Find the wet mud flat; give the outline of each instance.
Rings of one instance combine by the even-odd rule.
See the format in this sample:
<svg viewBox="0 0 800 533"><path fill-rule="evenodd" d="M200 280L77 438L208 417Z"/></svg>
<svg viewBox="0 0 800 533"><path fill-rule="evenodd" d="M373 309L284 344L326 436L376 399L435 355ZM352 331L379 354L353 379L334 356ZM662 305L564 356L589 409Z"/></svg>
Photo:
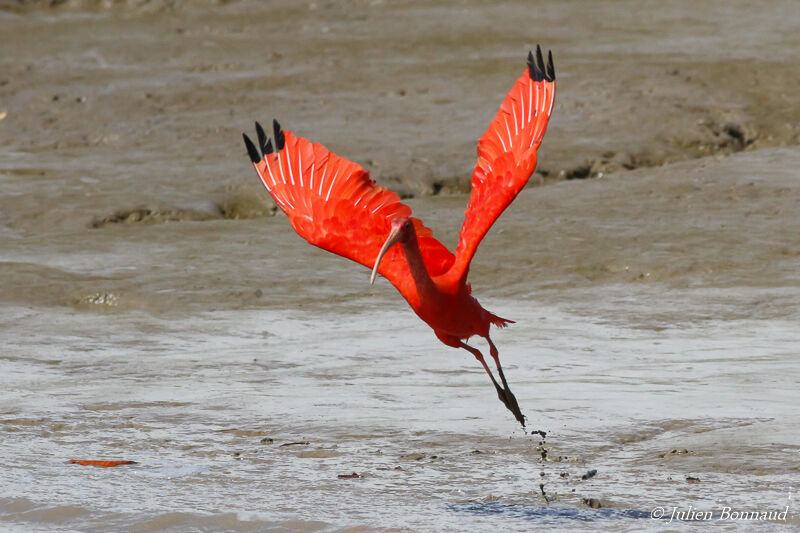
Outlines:
<svg viewBox="0 0 800 533"><path fill-rule="evenodd" d="M797 402L800 290L800 151L797 147L796 32L789 2L756 10L742 2L677 4L639 16L619 2L518 4L410 4L402 10L389 3L308 4L122 2L2 3L0 119L0 429L4 450L0 472L0 521L11 530L257 531L440 530L682 530L697 523L667 523L673 509L710 511L721 530L796 530L800 432ZM439 343L384 280L368 288L368 271L304 244L258 188L240 142L240 131L277 114L284 125L366 165L381 182L397 188L442 241L453 247L463 214L475 143L521 66L515 66L536 41L554 50L559 78L558 99L534 182L502 217L480 248L470 272L475 294L486 307L518 323L494 334L511 384L535 434L525 434L502 407L476 361ZM788 511L786 519L762 523L720 519L726 507L736 511ZM67 461L116 458L137 463L103 469Z"/></svg>
<svg viewBox="0 0 800 533"><path fill-rule="evenodd" d="M64 332L52 314L40 317L54 324L50 338L36 337L36 354L4 361L9 388L3 413L4 445L11 453L4 463L3 517L6 523L46 529L131 529L188 528L256 530L288 523L287 529L321 530L352 527L458 530L465 527L519 531L548 526L578 531L663 528L646 514L658 506L721 511L723 506L744 510L775 509L790 505L796 474L796 417L790 401L797 375L785 346L798 341L789 322L746 321L649 331L606 324L531 300L533 308L498 299L520 322L537 324L536 331L502 336L503 348L520 402L534 425L547 429L548 438L521 434L496 401L479 368L456 352L432 347L430 336L410 319L368 311L283 317L266 311L223 311L169 323L114 325L114 336L101 344L93 333L109 318L93 316L83 331L72 325ZM103 470L64 463L71 458L130 458L138 464ZM387 347L386 340L398 325L404 329L402 354ZM340 325L344 318L361 341L353 346ZM790 521L770 526L788 531L798 527L795 514ZM183 345L178 341L187 330L199 330ZM148 330L148 349L134 340ZM56 340L60 343L57 354L42 347ZM265 324L274 342L263 341Z"/></svg>
<svg viewBox="0 0 800 533"><path fill-rule="evenodd" d="M711 155L799 143L796 51L799 46L794 2L774 2L756 11L749 2L678 2L636 14L614 1L541 3L425 2L396 5L390 2L119 2L66 1L50 8L48 2L5 2L0 5L0 22L3 26L0 89L4 167L18 195L3 209L20 214L5 222L13 227L41 230L86 222L84 215L99 220L155 203L174 209L203 211L241 194L260 194L253 181L243 179L241 133L276 116L283 126L365 166L376 178L406 195L468 191L476 144L536 43L554 51L559 93L534 182L583 178Z"/></svg>
<svg viewBox="0 0 800 533"><path fill-rule="evenodd" d="M776 149L613 175L589 182L567 182L524 191L481 249L473 276L474 290L486 306L518 322L495 335L508 377L532 428L546 430L547 436L524 434L496 398L480 367L459 351L441 347L383 279L368 290L369 272L298 243L281 216L253 220L219 220L99 228L90 244L71 252L55 237L33 238L8 251L6 269L28 290L3 291L4 385L1 425L8 454L3 469L2 515L6 524L47 529L122 529L341 530L358 527L449 530L478 529L663 530L667 521L649 518L655 508L720 512L790 510L787 520L766 523L766 530L794 530L800 424L795 407L799 251L788 233L797 223L800 188L793 175L800 151ZM463 197L411 199L414 210L435 228L453 236ZM102 470L64 462L89 458L134 460L137 464ZM754 525L727 521L723 528L749 530ZM526 224L532 210L542 216L542 224ZM23 275L21 264L41 265ZM185 276L169 272L183 264Z"/></svg>

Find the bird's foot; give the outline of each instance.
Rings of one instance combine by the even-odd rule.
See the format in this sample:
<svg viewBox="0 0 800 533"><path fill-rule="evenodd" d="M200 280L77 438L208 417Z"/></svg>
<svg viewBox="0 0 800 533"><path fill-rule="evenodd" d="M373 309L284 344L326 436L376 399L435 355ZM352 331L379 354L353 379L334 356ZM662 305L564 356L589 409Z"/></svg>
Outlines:
<svg viewBox="0 0 800 533"><path fill-rule="evenodd" d="M521 412L516 399L514 395L508 387L504 388L500 387L496 382L495 386L500 400L515 417L518 422L525 428L525 417Z"/></svg>

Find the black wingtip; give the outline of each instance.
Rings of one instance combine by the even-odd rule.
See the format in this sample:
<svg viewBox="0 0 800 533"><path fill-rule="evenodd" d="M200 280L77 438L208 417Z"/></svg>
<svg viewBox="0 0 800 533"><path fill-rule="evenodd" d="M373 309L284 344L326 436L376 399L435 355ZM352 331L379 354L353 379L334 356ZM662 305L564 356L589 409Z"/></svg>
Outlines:
<svg viewBox="0 0 800 533"><path fill-rule="evenodd" d="M544 75L545 73L545 66L542 51L540 45L537 44L536 53L536 62L538 70Z"/></svg>
<svg viewBox="0 0 800 533"><path fill-rule="evenodd" d="M529 70L529 75L533 81L537 82L543 80L543 73L539 70L535 59L532 51L529 51L527 62Z"/></svg>
<svg viewBox="0 0 800 533"><path fill-rule="evenodd" d="M253 163L259 163L262 159L260 156L258 151L256 147L246 134L243 133L243 137L247 150L248 154L250 158Z"/></svg>
<svg viewBox="0 0 800 533"><path fill-rule="evenodd" d="M255 127L257 135L259 148L261 151L262 156L263 156L270 152L266 152L267 141L267 137L260 123L256 121L255 123Z"/></svg>
<svg viewBox="0 0 800 533"><path fill-rule="evenodd" d="M280 125L275 118L273 120L273 125L275 144L276 150L278 151L282 150L285 144L285 138L284 133L281 129Z"/></svg>
<svg viewBox="0 0 800 533"><path fill-rule="evenodd" d="M547 81L551 82L555 80L555 72L552 60L552 52L548 52L548 63L545 65L543 54L540 45L537 44L535 56L534 56L533 52L529 52L527 60L529 70L529 74L532 80L536 82L543 81Z"/></svg>
<svg viewBox="0 0 800 533"><path fill-rule="evenodd" d="M548 82L549 81L554 82L556 77L553 60L552 51L548 51L547 74L549 78Z"/></svg>

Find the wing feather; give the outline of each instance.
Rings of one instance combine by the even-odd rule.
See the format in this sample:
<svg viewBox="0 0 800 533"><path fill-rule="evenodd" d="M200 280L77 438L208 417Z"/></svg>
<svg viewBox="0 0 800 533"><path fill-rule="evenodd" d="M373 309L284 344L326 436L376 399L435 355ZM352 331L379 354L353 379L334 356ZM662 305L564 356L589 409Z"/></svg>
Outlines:
<svg viewBox="0 0 800 533"><path fill-rule="evenodd" d="M297 233L313 245L355 261L371 269L380 249L391 230L391 220L400 216L411 217L411 209L401 202L397 194L376 184L361 166L337 155L318 143L313 143L288 131L284 131L275 123L276 146L283 146L273 153L271 143L265 139L262 127L256 126L261 153L248 137L244 136L248 151L259 178L284 213ZM431 230L424 226L420 220L413 218L421 251L431 276L441 275L451 267L455 259L452 253L433 236ZM412 280L408 267L399 245L388 251L378 271L399 289Z"/></svg>
<svg viewBox="0 0 800 533"><path fill-rule="evenodd" d="M555 92L555 73L550 53L546 66L540 49L537 45L536 57L531 53L528 57L528 68L521 75L507 95L491 124L479 141L477 149L478 156L471 183L471 193L455 254L454 276L462 280L466 278L471 260L480 242L495 221L523 188L535 169L537 150L543 138L552 110Z"/></svg>

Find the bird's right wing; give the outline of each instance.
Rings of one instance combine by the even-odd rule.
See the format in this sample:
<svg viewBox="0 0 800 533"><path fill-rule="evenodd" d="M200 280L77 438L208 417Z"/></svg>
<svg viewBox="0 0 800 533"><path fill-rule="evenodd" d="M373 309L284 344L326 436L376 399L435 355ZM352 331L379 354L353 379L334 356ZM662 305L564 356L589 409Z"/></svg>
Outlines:
<svg viewBox="0 0 800 533"><path fill-rule="evenodd" d="M456 258L452 274L463 280L468 273L469 265L478 245L495 221L523 188L535 169L537 159L536 154L545 132L552 111L555 93L555 73L550 53L546 65L541 50L537 45L536 55L528 54L528 67L521 75L507 95L491 124L479 141L477 150L478 156L471 183L471 193L455 254Z"/></svg>
<svg viewBox="0 0 800 533"><path fill-rule="evenodd" d="M244 140L251 160L261 181L288 218L295 231L313 245L355 261L371 269L383 244L391 230L391 220L397 217L411 217L411 209L401 202L397 194L383 187L377 186L362 167L329 151L323 146L283 130L275 121L273 139L268 139L260 125L255 123L259 148L244 134ZM433 236L431 230L424 226L420 220L412 218L424 260L431 276L438 275L446 271L454 261L454 255ZM400 246L394 246L381 262L379 272L398 288L404 280L410 279L410 272Z"/></svg>

